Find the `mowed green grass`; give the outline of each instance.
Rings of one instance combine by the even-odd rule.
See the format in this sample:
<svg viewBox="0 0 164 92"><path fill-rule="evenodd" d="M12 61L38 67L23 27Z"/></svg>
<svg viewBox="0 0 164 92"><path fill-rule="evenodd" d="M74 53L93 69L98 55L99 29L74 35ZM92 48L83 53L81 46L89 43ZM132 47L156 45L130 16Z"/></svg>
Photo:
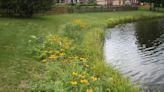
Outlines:
<svg viewBox="0 0 164 92"><path fill-rule="evenodd" d="M99 13L93 13L73 14L68 14L52 15L35 17L30 19L24 19L4 18L0 18L0 92L16 92L21 90L22 86L26 86L26 82L30 79L30 75L36 71L39 71L40 68L42 68L42 65L38 62L29 57L27 47L28 49L28 40L30 40L32 35L40 36L42 35L46 35L50 33L58 33L63 26L68 23L74 19L81 19L87 21L89 24L97 26L105 27L107 18L114 18L128 16L138 16L144 14L152 14L155 12L141 11L130 11L128 12L119 12Z"/></svg>

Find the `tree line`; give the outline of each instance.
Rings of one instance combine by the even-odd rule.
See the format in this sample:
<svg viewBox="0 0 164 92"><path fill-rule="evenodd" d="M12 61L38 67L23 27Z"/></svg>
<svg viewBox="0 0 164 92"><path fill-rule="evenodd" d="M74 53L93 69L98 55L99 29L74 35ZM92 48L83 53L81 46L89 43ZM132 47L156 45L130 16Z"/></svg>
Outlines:
<svg viewBox="0 0 164 92"><path fill-rule="evenodd" d="M54 0L0 0L0 16L11 16L26 17L30 17L36 13L43 12L47 11L48 10L53 6L56 1ZM164 7L164 0L139 0L140 2L144 2L149 3L151 7L150 6L150 10L155 10L159 8L160 7Z"/></svg>
<svg viewBox="0 0 164 92"><path fill-rule="evenodd" d="M40 12L44 12L51 8L51 7L54 3L54 0L0 0L0 15L3 16L11 16L9 17L13 16L26 17L30 17L34 14Z"/></svg>
<svg viewBox="0 0 164 92"><path fill-rule="evenodd" d="M143 2L149 3L150 7L150 10L157 10L161 7L163 7L164 9L164 0L140 0L140 2L141 2L145 3Z"/></svg>

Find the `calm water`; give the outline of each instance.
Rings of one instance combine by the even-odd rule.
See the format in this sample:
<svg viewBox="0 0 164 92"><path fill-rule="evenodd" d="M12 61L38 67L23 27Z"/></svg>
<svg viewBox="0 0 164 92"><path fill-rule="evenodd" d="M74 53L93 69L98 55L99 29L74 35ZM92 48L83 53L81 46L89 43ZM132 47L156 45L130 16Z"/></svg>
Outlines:
<svg viewBox="0 0 164 92"><path fill-rule="evenodd" d="M125 24L117 26L114 28L108 30L110 31L107 31L106 39L104 49L106 60L109 63L113 65L125 75L132 79L134 82L138 83L143 84L145 88L151 89L151 91L157 89L161 91L162 92L164 92L164 19L159 19L161 20L153 20L145 21L134 23Z"/></svg>

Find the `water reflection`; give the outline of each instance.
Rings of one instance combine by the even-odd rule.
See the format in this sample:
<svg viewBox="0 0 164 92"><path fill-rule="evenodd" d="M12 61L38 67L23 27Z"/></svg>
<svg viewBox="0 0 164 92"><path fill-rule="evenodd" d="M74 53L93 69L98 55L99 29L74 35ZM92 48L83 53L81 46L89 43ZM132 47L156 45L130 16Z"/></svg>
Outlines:
<svg viewBox="0 0 164 92"><path fill-rule="evenodd" d="M146 86L147 86L153 90L159 87L159 89L163 92L164 92L164 20L150 20L152 21L147 21L127 24L118 26L109 30L107 34L105 43L104 47L104 51L106 59L107 62L114 65L117 68L124 74L132 79L133 81L138 82Z"/></svg>
<svg viewBox="0 0 164 92"><path fill-rule="evenodd" d="M151 21L139 22L135 24L136 30L136 36L138 43L139 47L143 47L147 48L152 47L156 47L154 48L159 47L157 46L161 44L161 40L158 40L158 38L160 38L163 33L164 29L163 26L164 26L162 22L161 24L161 20L157 20L159 21Z"/></svg>

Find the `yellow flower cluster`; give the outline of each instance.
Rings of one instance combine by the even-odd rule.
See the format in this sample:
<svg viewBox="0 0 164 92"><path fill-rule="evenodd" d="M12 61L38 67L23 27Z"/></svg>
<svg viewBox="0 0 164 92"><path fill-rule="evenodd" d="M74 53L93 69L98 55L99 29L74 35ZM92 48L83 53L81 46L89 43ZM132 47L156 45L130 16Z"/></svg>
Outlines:
<svg viewBox="0 0 164 92"><path fill-rule="evenodd" d="M48 43L49 41L52 45L53 44L57 45L61 47L61 49L68 49L72 43L71 42L68 38L64 37L64 38L57 35L50 35L52 36L48 36Z"/></svg>
<svg viewBox="0 0 164 92"><path fill-rule="evenodd" d="M78 76L78 73L77 72L73 72L72 75L74 76Z"/></svg>
<svg viewBox="0 0 164 92"><path fill-rule="evenodd" d="M41 49L43 53L42 52L43 57L41 57L42 61L42 62L47 63L47 61L55 61L60 59L60 61L62 57L65 61L66 58L68 58L70 63L70 58L65 56L69 56L65 53L67 53L72 46L71 47L72 41L66 37L62 37L58 35L49 35L44 43L45 44L45 48L43 49Z"/></svg>
<svg viewBox="0 0 164 92"><path fill-rule="evenodd" d="M87 72L82 72L81 74L77 72L72 72L73 79L74 80L70 82L71 84L74 88L79 88L77 87L79 86L83 86L84 88L84 86L88 88L89 86L90 89L84 89L84 92L93 92L93 89L91 88L95 87L93 86L96 80L97 82L98 79L95 75L90 77L89 76ZM78 86L76 85L78 84Z"/></svg>
<svg viewBox="0 0 164 92"><path fill-rule="evenodd" d="M79 81L82 82L80 83L87 85L89 85L89 81L85 79L83 79Z"/></svg>
<svg viewBox="0 0 164 92"><path fill-rule="evenodd" d="M64 52L54 51L55 52L50 52L53 54L49 56L48 59L52 61L58 60L57 59L65 56L65 53Z"/></svg>
<svg viewBox="0 0 164 92"><path fill-rule="evenodd" d="M62 52L59 54L61 57L65 55L65 54L66 53Z"/></svg>
<svg viewBox="0 0 164 92"><path fill-rule="evenodd" d="M92 79L93 81L97 81L97 77L93 76Z"/></svg>
<svg viewBox="0 0 164 92"><path fill-rule="evenodd" d="M94 89L92 89L91 88L94 88L94 86L99 82L95 82L99 79L95 76L94 70L93 72L92 67L95 67L93 66L92 66L89 61L88 63L89 57L90 56L86 56L81 53L77 54L79 53L72 54L73 51L78 50L74 44L72 47L72 40L69 39L65 37L62 37L58 35L49 35L51 36L47 36L47 38L45 42L44 41L45 48L42 48L40 49L42 53L40 54L44 54L44 57L41 58L44 63L46 63L49 61L55 61L55 62L56 63L54 64L59 63L61 69L67 73L70 77L68 77L68 81L66 78L66 85L71 88L72 88L71 91L75 89L75 90L80 88L78 87L83 87L82 91L87 92L93 92ZM76 19L78 20L74 20L74 23L81 26L82 27L86 25L83 22L83 21ZM56 62L56 61L60 61L58 62ZM89 89L86 88L90 88L91 89ZM68 70L70 71L67 71Z"/></svg>
<svg viewBox="0 0 164 92"><path fill-rule="evenodd" d="M82 28L86 28L87 24L83 21L79 19L75 19L74 21L73 19L73 24L80 26Z"/></svg>
<svg viewBox="0 0 164 92"><path fill-rule="evenodd" d="M75 86L77 85L77 81L71 81L71 83L74 87Z"/></svg>
<svg viewBox="0 0 164 92"><path fill-rule="evenodd" d="M93 89L87 89L86 92L93 92Z"/></svg>

